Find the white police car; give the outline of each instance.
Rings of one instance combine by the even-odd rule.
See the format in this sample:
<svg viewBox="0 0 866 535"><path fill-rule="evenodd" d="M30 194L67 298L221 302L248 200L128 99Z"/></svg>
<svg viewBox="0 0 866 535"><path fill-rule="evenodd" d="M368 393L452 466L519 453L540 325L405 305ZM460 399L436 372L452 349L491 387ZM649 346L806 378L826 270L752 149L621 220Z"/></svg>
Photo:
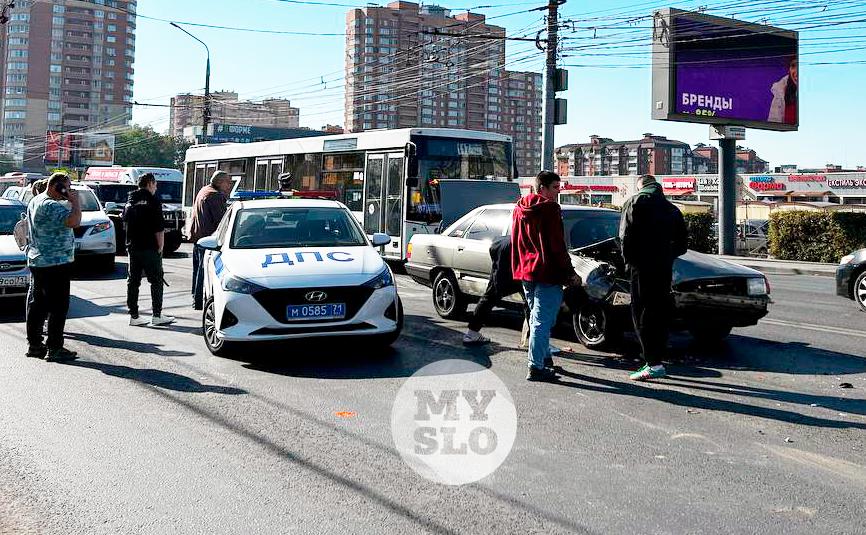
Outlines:
<svg viewBox="0 0 866 535"><path fill-rule="evenodd" d="M207 347L214 354L221 354L240 342L332 336L368 336L376 344L389 345L397 339L402 328L403 313L392 273L375 248L391 242L385 234L375 234L371 243L348 208L337 201L277 198L233 202L214 235L199 240L198 244L206 249L205 262L203 333Z"/></svg>

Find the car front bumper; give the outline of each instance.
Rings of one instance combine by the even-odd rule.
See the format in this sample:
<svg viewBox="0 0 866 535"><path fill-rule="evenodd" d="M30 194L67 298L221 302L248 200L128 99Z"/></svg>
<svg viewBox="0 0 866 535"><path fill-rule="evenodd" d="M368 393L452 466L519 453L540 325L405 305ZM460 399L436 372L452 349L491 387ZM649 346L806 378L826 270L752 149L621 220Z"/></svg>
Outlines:
<svg viewBox="0 0 866 535"><path fill-rule="evenodd" d="M86 235L80 238L75 238L75 256L107 255L116 253L116 242L114 229L102 232L95 235Z"/></svg>
<svg viewBox="0 0 866 535"><path fill-rule="evenodd" d="M853 263L846 263L838 266L835 273L836 285L836 294L853 300L853 296L851 290L851 280L857 266L853 265Z"/></svg>
<svg viewBox="0 0 866 535"><path fill-rule="evenodd" d="M225 292L225 308L216 316L219 326L217 336L226 341L259 341L297 339L327 336L360 336L385 334L393 332L398 328L397 307L397 292L395 286L388 286L374 291L353 315L345 320L331 321L306 321L280 322L251 295L231 292Z"/></svg>
<svg viewBox="0 0 866 535"><path fill-rule="evenodd" d="M27 295L30 283L30 271L26 268L10 271L0 271L0 299L4 298L23 297Z"/></svg>

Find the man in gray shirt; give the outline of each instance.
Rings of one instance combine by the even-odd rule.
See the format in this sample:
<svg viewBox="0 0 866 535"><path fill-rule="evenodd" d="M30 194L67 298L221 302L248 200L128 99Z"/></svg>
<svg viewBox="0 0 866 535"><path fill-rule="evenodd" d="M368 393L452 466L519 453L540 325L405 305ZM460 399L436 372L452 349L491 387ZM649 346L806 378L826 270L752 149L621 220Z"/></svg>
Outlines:
<svg viewBox="0 0 866 535"><path fill-rule="evenodd" d="M26 319L28 346L27 356L44 359L51 362L77 359L76 353L63 348L63 333L69 305L71 279L74 256L74 235L72 229L78 226L81 220L81 208L77 194L71 187L69 177L62 173L54 173L48 181L47 189L30 201L27 211L30 229L30 242L27 249L27 259L32 277L27 299ZM47 317L48 323L47 345L43 345L43 328Z"/></svg>
<svg viewBox="0 0 866 535"><path fill-rule="evenodd" d="M193 296L193 308L200 311L203 307L203 277L204 268L202 264L205 250L197 245L198 239L208 236L214 233L227 209L227 200L232 188L232 179L223 171L215 171L210 180L210 184L202 187L195 198L190 233L190 239L194 243L192 292Z"/></svg>

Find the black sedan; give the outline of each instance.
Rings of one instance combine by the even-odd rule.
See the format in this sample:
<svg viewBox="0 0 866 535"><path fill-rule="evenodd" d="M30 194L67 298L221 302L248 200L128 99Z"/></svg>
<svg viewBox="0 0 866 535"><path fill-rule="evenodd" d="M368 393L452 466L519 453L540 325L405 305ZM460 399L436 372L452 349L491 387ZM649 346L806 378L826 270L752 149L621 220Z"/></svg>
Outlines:
<svg viewBox="0 0 866 535"><path fill-rule="evenodd" d="M860 249L842 258L839 265L836 270L836 280L837 294L853 300L857 303L861 310L866 311L866 249Z"/></svg>

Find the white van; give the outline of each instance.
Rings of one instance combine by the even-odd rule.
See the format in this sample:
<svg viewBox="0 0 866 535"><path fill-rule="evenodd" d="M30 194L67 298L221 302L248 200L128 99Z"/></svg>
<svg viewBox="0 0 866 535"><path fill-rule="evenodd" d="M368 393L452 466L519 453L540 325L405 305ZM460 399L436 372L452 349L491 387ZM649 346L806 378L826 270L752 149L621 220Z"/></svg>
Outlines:
<svg viewBox="0 0 866 535"><path fill-rule="evenodd" d="M165 242L164 249L166 253L174 252L180 245L185 222L185 215L181 205L182 199L183 175L178 169L146 167L113 167L89 167L81 181L93 189L109 216L115 224L118 251L125 250L125 234L122 222L122 214L130 191L137 189L140 176L151 172L157 180L157 196L162 204L165 227Z"/></svg>

